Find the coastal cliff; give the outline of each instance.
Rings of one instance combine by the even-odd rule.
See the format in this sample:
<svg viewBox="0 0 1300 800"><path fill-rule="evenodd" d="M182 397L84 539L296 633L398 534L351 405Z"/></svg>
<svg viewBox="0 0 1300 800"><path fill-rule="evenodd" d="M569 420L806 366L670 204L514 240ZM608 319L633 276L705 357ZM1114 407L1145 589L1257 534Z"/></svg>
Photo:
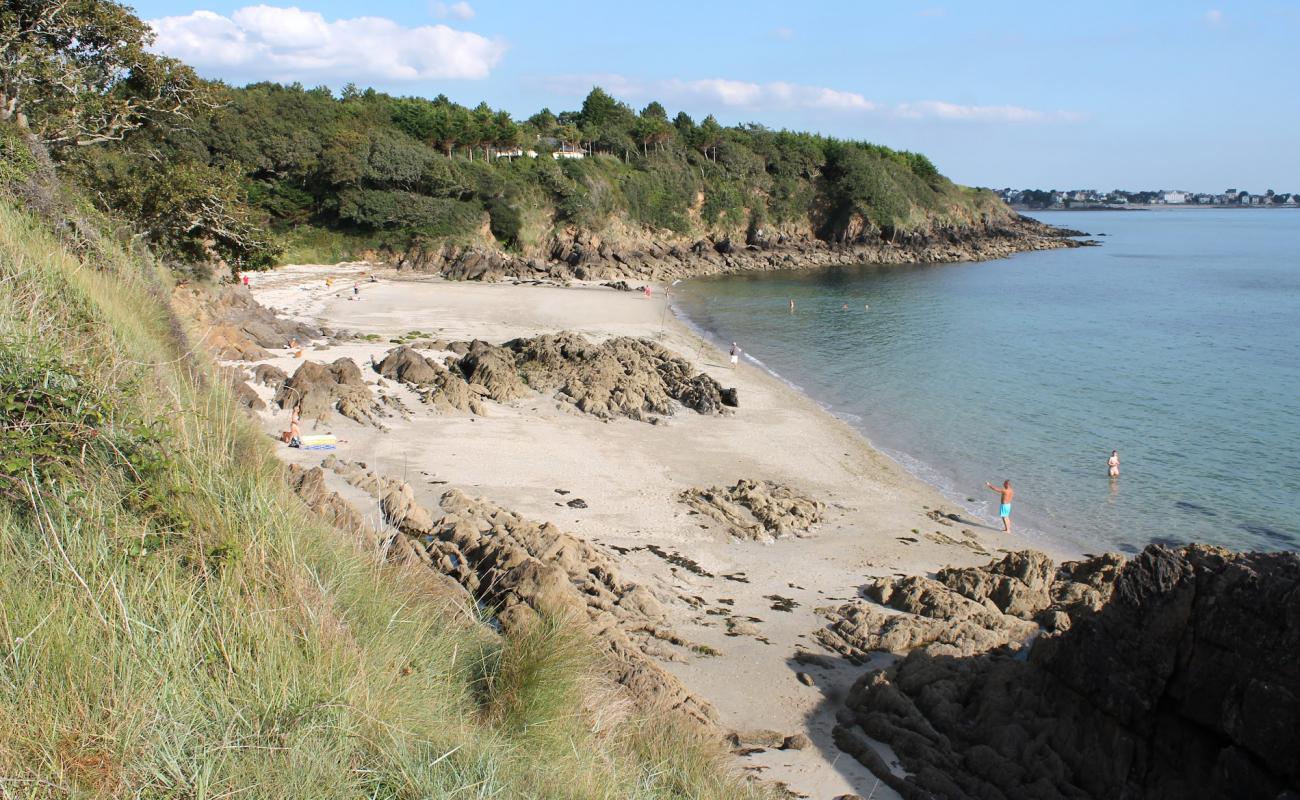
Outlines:
<svg viewBox="0 0 1300 800"><path fill-rule="evenodd" d="M990 260L1030 251L1084 246L1081 232L1053 227L1019 215L1007 213L960 225L939 224L908 232L892 232L888 237L860 232L833 242L819 239L806 232L755 231L740 238L718 235L692 239L618 235L609 237L583 230L566 230L530 257L489 245L416 245L401 251L369 251L364 256L402 270L439 273L450 279L489 281L511 279L668 281L715 274L859 264L943 263Z"/></svg>

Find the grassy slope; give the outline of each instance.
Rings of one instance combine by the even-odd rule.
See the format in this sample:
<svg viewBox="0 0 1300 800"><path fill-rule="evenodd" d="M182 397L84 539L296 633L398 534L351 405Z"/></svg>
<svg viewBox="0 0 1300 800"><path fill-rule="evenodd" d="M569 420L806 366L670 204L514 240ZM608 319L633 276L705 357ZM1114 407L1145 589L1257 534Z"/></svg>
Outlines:
<svg viewBox="0 0 1300 800"><path fill-rule="evenodd" d="M211 380L204 356L191 357L165 302L167 278L150 260L104 240L75 253L46 224L7 198L0 205L0 602L0 796L281 797L572 797L576 798L747 797L754 793L721 776L715 751L663 722L591 714L590 647L552 626L520 641L505 642L456 614L414 573L385 568L310 516L284 486L280 465L258 433Z"/></svg>

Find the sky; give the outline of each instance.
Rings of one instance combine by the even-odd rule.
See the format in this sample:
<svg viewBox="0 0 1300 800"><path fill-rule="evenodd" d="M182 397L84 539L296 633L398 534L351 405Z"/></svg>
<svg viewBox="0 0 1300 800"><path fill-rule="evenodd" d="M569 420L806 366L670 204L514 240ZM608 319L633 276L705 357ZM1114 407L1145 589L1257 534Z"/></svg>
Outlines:
<svg viewBox="0 0 1300 800"><path fill-rule="evenodd" d="M946 175L961 183L996 188L1244 190L1300 191L1300 0L1032 2L909 0L618 3L401 0L256 2L233 0L134 0L134 8L157 31L156 50L185 60L205 76L240 85L262 79L342 88L348 81L400 95L446 96L471 106L483 100L522 119L541 109L576 109L594 84L639 109L652 99L700 119L711 112L724 124L750 123L870 141L927 154Z"/></svg>

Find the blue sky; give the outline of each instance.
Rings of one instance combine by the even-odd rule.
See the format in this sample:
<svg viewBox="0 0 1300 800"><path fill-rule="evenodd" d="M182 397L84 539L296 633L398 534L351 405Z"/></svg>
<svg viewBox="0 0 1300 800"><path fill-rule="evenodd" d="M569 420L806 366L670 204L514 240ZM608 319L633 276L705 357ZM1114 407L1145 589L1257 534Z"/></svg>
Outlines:
<svg viewBox="0 0 1300 800"><path fill-rule="evenodd" d="M594 82L638 108L653 98L699 118L712 111L723 123L751 122L868 140L928 154L945 173L962 183L996 187L1242 189L1300 193L1300 2L1277 0L1250 2L945 2L941 0L777 3L769 2L547 3L303 0L136 0L136 12L157 24L159 48L198 67L202 74L238 83L266 79L339 87L349 80L398 94L445 95L472 106L482 99L524 118L545 105L556 111L577 107Z"/></svg>

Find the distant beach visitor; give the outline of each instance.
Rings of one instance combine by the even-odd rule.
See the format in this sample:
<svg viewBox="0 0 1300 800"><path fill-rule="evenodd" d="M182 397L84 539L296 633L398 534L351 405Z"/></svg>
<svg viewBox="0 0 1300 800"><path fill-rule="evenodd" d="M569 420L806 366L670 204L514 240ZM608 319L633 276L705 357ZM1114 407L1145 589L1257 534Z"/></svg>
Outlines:
<svg viewBox="0 0 1300 800"><path fill-rule="evenodd" d="M1120 461L1117 450L1113 450L1107 462L1108 468L1108 477L1118 477L1120 473Z"/></svg>
<svg viewBox="0 0 1300 800"><path fill-rule="evenodd" d="M353 290L353 298L355 299L359 297L359 283L354 283Z"/></svg>
<svg viewBox="0 0 1300 800"><path fill-rule="evenodd" d="M791 298L789 301L789 311L791 314L795 313L795 301Z"/></svg>
<svg viewBox="0 0 1300 800"><path fill-rule="evenodd" d="M250 284L250 276L246 273L242 275L242 285L246 288L248 288Z"/></svg>
<svg viewBox="0 0 1300 800"><path fill-rule="evenodd" d="M730 363L733 368L737 367L740 350L736 342L733 342L730 349Z"/></svg>
<svg viewBox="0 0 1300 800"><path fill-rule="evenodd" d="M1014 495L1010 479L1004 481L1002 486L998 487L986 482L986 487L1000 495L1000 501L999 516L1003 522L1004 532L1011 533L1011 506Z"/></svg>
<svg viewBox="0 0 1300 800"><path fill-rule="evenodd" d="M289 435L288 436L288 443L290 447L301 447L300 418L300 409L296 404L291 411Z"/></svg>

